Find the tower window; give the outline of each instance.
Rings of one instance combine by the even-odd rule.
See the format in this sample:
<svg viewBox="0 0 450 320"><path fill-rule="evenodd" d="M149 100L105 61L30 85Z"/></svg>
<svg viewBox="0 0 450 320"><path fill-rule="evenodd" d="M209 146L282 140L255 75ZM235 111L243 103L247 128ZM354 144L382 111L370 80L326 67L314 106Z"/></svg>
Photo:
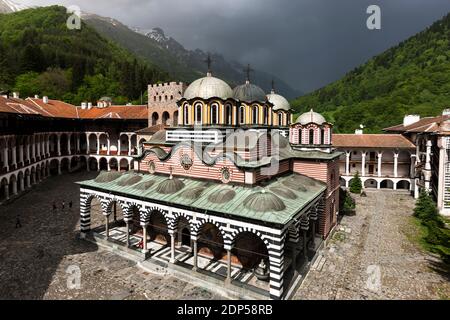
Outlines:
<svg viewBox="0 0 450 320"><path fill-rule="evenodd" d="M321 145L325 145L325 130L323 129L321 129Z"/></svg>
<svg viewBox="0 0 450 320"><path fill-rule="evenodd" d="M217 124L218 122L218 108L217 104L213 104L211 107L211 124Z"/></svg>
<svg viewBox="0 0 450 320"><path fill-rule="evenodd" d="M201 104L197 104L195 107L195 114L196 124L202 124L202 106Z"/></svg>
<svg viewBox="0 0 450 320"><path fill-rule="evenodd" d="M244 124L245 122L245 110L244 106L241 106L240 108L240 112L239 116L240 120L240 124Z"/></svg>
<svg viewBox="0 0 450 320"><path fill-rule="evenodd" d="M254 108L253 106L252 112L253 110L252 114L253 118L252 120L253 122L251 123L255 124L258 124L258 117L259 115L258 108L256 105Z"/></svg>
<svg viewBox="0 0 450 320"><path fill-rule="evenodd" d="M283 115L282 113L278 113L278 124L279 126L283 126Z"/></svg>
<svg viewBox="0 0 450 320"><path fill-rule="evenodd" d="M232 123L232 109L231 105L227 104L225 108L225 122L227 125L231 125Z"/></svg>
<svg viewBox="0 0 450 320"><path fill-rule="evenodd" d="M312 145L314 144L314 129L310 129L309 132L309 144Z"/></svg>
<svg viewBox="0 0 450 320"><path fill-rule="evenodd" d="M184 108L184 124L187 125L189 124L189 107L187 104Z"/></svg>

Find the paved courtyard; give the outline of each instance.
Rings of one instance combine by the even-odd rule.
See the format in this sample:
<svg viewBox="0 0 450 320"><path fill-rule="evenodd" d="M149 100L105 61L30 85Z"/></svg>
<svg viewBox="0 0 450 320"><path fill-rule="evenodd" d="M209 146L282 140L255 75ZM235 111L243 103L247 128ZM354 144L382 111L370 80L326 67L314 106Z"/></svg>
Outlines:
<svg viewBox="0 0 450 320"><path fill-rule="evenodd" d="M141 270L135 263L99 248L94 244L76 239L79 226L78 199L79 188L73 182L94 177L96 173L79 173L50 178L9 205L0 207L0 299L220 299L221 297L171 276L162 276ZM423 252L414 244L409 241L407 235L416 232L409 219L414 203L413 199L407 195L380 192L368 194L368 198L358 198L358 208L356 216L345 216L339 231L334 236L328 247L314 265L312 270L295 295L296 299L437 299L450 297L450 286L447 278L432 269L437 259ZM70 276L67 272L73 265L81 271L81 289L68 289L67 282ZM20 215L23 228L15 229L16 215ZM52 212L52 201L58 204L57 213ZM67 208L70 200L75 204L71 211ZM65 211L60 210L63 199L66 203Z"/></svg>
<svg viewBox="0 0 450 320"><path fill-rule="evenodd" d="M414 200L408 195L383 192L367 192L368 198L356 197L357 203L357 213L353 216L344 216L338 229L322 256L316 262L294 298L296 299L450 299L450 294L449 274L439 272L439 259L424 252L415 244L409 240L409 235L417 234L417 229L411 222L411 216L414 206Z"/></svg>
<svg viewBox="0 0 450 320"><path fill-rule="evenodd" d="M55 177L51 177L11 204L0 207L0 299L218 299L222 298L203 289L192 285L173 277L164 277L141 270L136 264L109 252L99 250L95 244L76 239L76 234L79 229L78 197L80 189L73 182L94 177L95 173L80 173ZM77 266L81 272L81 289L68 289L67 283L71 266ZM19 213L23 228L15 229L16 217ZM52 212L52 201L57 201L58 207L56 214ZM68 210L68 203L72 200L74 204L72 210ZM66 203L66 209L62 212L61 207L62 200Z"/></svg>

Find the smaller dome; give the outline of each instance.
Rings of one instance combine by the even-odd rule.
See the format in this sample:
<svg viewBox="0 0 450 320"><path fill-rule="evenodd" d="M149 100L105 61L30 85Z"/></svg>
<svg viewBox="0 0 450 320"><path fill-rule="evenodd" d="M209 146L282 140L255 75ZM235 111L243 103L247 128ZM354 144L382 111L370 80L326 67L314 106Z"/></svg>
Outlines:
<svg viewBox="0 0 450 320"><path fill-rule="evenodd" d="M106 171L102 171L94 180L95 182L100 183L106 183L111 182L117 179L123 175L119 172L115 171L109 171L111 172Z"/></svg>
<svg viewBox="0 0 450 320"><path fill-rule="evenodd" d="M179 191L184 188L184 184L181 180L174 178L170 178L166 180L165 180L158 184L156 191L157 192L161 194L173 194Z"/></svg>
<svg viewBox="0 0 450 320"><path fill-rule="evenodd" d="M133 188L139 190L146 190L152 187L155 183L156 182L149 180L151 181L148 181L142 182L134 186Z"/></svg>
<svg viewBox="0 0 450 320"><path fill-rule="evenodd" d="M209 201L216 204L222 204L226 203L230 201L236 196L236 192L233 190L229 188L223 188L225 189L218 190L211 194L208 198Z"/></svg>
<svg viewBox="0 0 450 320"><path fill-rule="evenodd" d="M274 111L281 110L288 111L292 108L291 107L287 99L280 95L275 93L273 90L267 97L268 101L274 105L273 109Z"/></svg>
<svg viewBox="0 0 450 320"><path fill-rule="evenodd" d="M281 211L285 209L286 207L283 201L273 193L263 191L261 192L254 193L246 198L243 203L244 207L250 210L257 212L264 212Z"/></svg>
<svg viewBox="0 0 450 320"><path fill-rule="evenodd" d="M184 191L180 194L181 197L190 200L197 200L201 195L206 188L204 187L193 187L195 188L191 188Z"/></svg>
<svg viewBox="0 0 450 320"><path fill-rule="evenodd" d="M129 175L126 175L117 181L117 185L124 187L126 186L130 186L136 184L142 180L142 176L131 174L127 174Z"/></svg>
<svg viewBox="0 0 450 320"><path fill-rule="evenodd" d="M267 99L265 92L259 87L247 81L245 84L235 87L233 91L233 97L238 100L245 102L265 102Z"/></svg>
<svg viewBox="0 0 450 320"><path fill-rule="evenodd" d="M184 93L184 98L188 100L199 98L205 99L214 98L219 98L225 100L233 97L233 92L231 88L227 83L220 79L213 77L210 73L205 77L197 80L190 84Z"/></svg>
<svg viewBox="0 0 450 320"><path fill-rule="evenodd" d="M296 123L301 123L299 124L305 125L311 123L315 123L319 125L323 125L322 124L327 122L325 118L320 114L313 111L313 109L312 109L308 112L304 113L297 119Z"/></svg>

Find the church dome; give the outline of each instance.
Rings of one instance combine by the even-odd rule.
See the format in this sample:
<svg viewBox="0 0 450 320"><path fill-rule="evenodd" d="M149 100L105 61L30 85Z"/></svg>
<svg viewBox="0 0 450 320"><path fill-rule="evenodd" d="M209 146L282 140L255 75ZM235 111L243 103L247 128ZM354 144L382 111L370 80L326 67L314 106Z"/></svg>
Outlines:
<svg viewBox="0 0 450 320"><path fill-rule="evenodd" d="M313 111L313 109L312 109L308 112L304 113L297 119L296 123L301 123L299 124L305 125L309 123L315 123L319 125L321 125L326 122L326 119L320 114Z"/></svg>
<svg viewBox="0 0 450 320"><path fill-rule="evenodd" d="M281 110L288 111L292 108L291 107L287 99L280 95L272 91L267 97L268 101L274 105L273 109L274 111Z"/></svg>
<svg viewBox="0 0 450 320"><path fill-rule="evenodd" d="M265 92L259 87L247 81L245 84L236 87L233 91L233 97L238 100L245 102L264 102L267 100Z"/></svg>
<svg viewBox="0 0 450 320"><path fill-rule="evenodd" d="M281 211L285 209L286 207L283 201L273 193L267 192L264 189L262 192L258 192L251 195L246 198L243 203L244 207L250 210L257 212L266 212Z"/></svg>
<svg viewBox="0 0 450 320"><path fill-rule="evenodd" d="M210 73L205 77L197 80L190 84L184 93L184 99L190 100L196 98L208 99L211 98L220 98L223 100L225 100L233 97L233 92L231 88L227 83L220 79L213 77Z"/></svg>

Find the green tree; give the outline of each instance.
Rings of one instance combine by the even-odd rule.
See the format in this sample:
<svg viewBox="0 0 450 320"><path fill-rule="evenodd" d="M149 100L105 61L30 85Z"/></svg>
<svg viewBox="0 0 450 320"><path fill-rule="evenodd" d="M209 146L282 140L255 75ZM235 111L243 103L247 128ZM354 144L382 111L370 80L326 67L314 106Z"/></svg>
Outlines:
<svg viewBox="0 0 450 320"><path fill-rule="evenodd" d="M24 97L30 97L41 93L41 89L38 80L39 74L35 72L28 72L17 77L16 82L14 87L14 91L16 91L20 92L21 96Z"/></svg>
<svg viewBox="0 0 450 320"><path fill-rule="evenodd" d="M350 184L350 192L356 194L360 194L362 190L362 182L359 176L359 172L356 172Z"/></svg>

